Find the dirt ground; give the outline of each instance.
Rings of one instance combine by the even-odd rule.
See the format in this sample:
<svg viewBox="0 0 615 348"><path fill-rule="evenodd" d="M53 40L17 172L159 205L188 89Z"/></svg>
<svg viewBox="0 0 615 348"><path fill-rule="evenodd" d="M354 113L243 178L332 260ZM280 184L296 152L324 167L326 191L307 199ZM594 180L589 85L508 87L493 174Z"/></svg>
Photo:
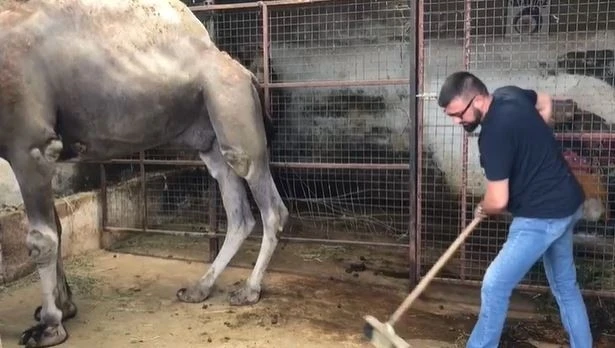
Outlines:
<svg viewBox="0 0 615 348"><path fill-rule="evenodd" d="M179 303L174 296L177 289L202 275L207 266L204 262L184 261L177 258L202 258L204 246L193 240L173 238L173 244L163 237L142 239L133 239L114 251L99 251L68 260L66 266L79 310L78 316L67 323L70 338L62 347L178 347L372 347L363 337L363 315L370 314L383 321L393 312L407 294L404 280L391 276L387 277L355 269L349 271L347 260L326 267L328 258L336 259L335 252L349 252L340 248L303 245L281 248L272 261L272 270L265 276L262 300L252 307L230 307L227 294L249 276L250 268L230 267L222 274L215 293L202 304ZM397 332L416 348L464 347L465 340L474 323L476 304L459 302L460 288L434 285L429 290L431 298L422 298L396 325ZM32 314L40 299L37 276L30 276L2 289L0 293L0 331L3 347L16 347L21 331L33 324ZM509 320L501 347L566 347L559 324L549 324L540 319L532 323ZM234 264L250 264L255 255L248 250L257 250L258 243L253 242L246 245ZM295 265L301 263L314 274L289 274L274 269L288 269L296 273L302 273ZM148 247L148 253L164 257L137 256L124 253L145 251ZM291 263L293 255L304 261Z"/></svg>
<svg viewBox="0 0 615 348"><path fill-rule="evenodd" d="M399 298L386 289L357 288L339 281L271 273L267 276L263 298L257 305L250 307L231 307L227 301L228 291L236 286L238 281L249 275L249 269L229 268L221 277L218 290L204 304L187 304L176 301L174 294L178 287L203 273L203 264L172 260L103 252L97 252L71 261L67 265L79 310L78 317L66 323L70 336L65 347L226 347L370 347L362 338L363 314L369 313L383 319ZM22 330L33 323L32 314L40 296L36 277L29 277L4 290L0 302L0 325L4 347L18 347L16 343ZM399 325L405 337L419 339L433 337L433 332L439 332L443 342L414 340L418 347L451 347L463 326L454 326L432 314L412 313ZM419 324L409 326L410 321Z"/></svg>

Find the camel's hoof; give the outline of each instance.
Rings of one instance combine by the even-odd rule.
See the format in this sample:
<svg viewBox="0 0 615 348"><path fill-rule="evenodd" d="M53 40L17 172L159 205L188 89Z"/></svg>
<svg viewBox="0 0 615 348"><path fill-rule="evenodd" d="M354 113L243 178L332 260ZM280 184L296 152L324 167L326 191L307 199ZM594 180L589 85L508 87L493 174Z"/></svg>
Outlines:
<svg viewBox="0 0 615 348"><path fill-rule="evenodd" d="M260 300L260 290L251 289L247 286L245 286L231 293L230 298L230 304L234 306L239 306L252 305L256 303Z"/></svg>
<svg viewBox="0 0 615 348"><path fill-rule="evenodd" d="M176 295L179 301L189 303L199 303L205 301L209 296L210 291L203 291L196 286L192 286L188 288L182 288L177 291Z"/></svg>
<svg viewBox="0 0 615 348"><path fill-rule="evenodd" d="M39 348L55 346L63 343L68 339L68 335L62 324L55 326L49 326L46 324L41 323L28 329L23 332L19 341L19 345L24 345L28 348Z"/></svg>
<svg viewBox="0 0 615 348"><path fill-rule="evenodd" d="M77 307L72 301L68 301L68 302L59 308L62 310L62 320L63 322L73 318L77 315ZM40 321L40 313L42 309L42 306L38 306L40 307L37 307L34 313L34 318L36 321Z"/></svg>

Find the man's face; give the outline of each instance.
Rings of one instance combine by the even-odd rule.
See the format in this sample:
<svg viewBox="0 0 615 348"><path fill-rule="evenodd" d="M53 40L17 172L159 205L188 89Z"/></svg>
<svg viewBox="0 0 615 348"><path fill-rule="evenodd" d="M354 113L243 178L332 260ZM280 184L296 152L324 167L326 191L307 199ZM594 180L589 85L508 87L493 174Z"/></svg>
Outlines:
<svg viewBox="0 0 615 348"><path fill-rule="evenodd" d="M467 132L473 132L480 124L483 116L479 109L475 108L473 104L476 96L467 101L459 97L454 98L444 110L447 115L452 118L455 123L462 125Z"/></svg>

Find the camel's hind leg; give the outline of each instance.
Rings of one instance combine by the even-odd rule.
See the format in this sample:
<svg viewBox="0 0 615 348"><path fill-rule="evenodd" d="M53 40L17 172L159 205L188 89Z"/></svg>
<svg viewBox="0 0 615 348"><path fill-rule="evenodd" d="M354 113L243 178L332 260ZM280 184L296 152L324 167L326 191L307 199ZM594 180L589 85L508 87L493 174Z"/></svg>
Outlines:
<svg viewBox="0 0 615 348"><path fill-rule="evenodd" d="M246 191L240 178L226 163L216 142L208 152L201 152L200 156L205 163L210 173L218 182L227 219L227 233L221 250L208 270L196 283L189 287L180 289L177 293L178 300L185 302L200 302L205 300L209 295L216 280L236 253L245 239L251 232L255 224L254 218L251 213Z"/></svg>
<svg viewBox="0 0 615 348"><path fill-rule="evenodd" d="M288 218L288 212L281 198L270 173L263 110L261 110L262 100L258 92L256 79L249 71L225 54L212 52L210 58L211 67L207 75L205 93L209 118L215 132L222 156L234 171L246 180L260 211L263 225L263 237L260 251L253 271L244 288L231 295L231 304L238 305L251 304L259 301L262 279L278 241L278 233L282 231Z"/></svg>
<svg viewBox="0 0 615 348"><path fill-rule="evenodd" d="M212 50L205 53L203 60L208 62L204 72L204 90L207 112L202 123L189 131L184 140L197 145L194 135L199 135L203 138L213 137L212 128L215 133L215 140L213 144L205 139L202 143L208 146L195 146L201 151L201 157L206 164L211 174L219 183L228 221L227 236L220 251L209 270L198 283L187 289L180 289L177 294L180 300L191 302L201 301L206 298L214 282L230 261L253 228L254 222L240 177L246 180L260 211L263 224L263 237L260 251L253 271L244 288L231 295L231 304L236 305L252 304L259 300L262 280L278 241L277 234L282 231L288 218L288 212L276 188L269 169L264 121L261 109L262 101L255 85L255 78L243 67L224 53Z"/></svg>
<svg viewBox="0 0 615 348"><path fill-rule="evenodd" d="M260 297L262 279L278 242L278 234L282 232L288 218L288 212L281 198L275 185L269 169L269 164L266 157L260 157L251 163L249 173L245 177L255 200L260 210L263 226L263 236L261 244L261 248L254 268L247 282L243 288L233 293L230 300L232 305L244 305L256 303Z"/></svg>

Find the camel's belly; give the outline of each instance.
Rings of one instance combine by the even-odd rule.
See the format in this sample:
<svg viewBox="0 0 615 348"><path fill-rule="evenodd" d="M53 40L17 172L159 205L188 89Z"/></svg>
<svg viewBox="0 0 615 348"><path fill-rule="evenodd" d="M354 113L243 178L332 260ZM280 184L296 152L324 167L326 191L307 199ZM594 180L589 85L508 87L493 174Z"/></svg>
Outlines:
<svg viewBox="0 0 615 348"><path fill-rule="evenodd" d="M189 48L180 44L175 47L167 48L166 52L153 49L148 52L132 52L128 54L105 54L101 48L89 42L78 46L78 50L69 50L65 53L58 54L56 59L73 62L70 64L62 64L60 70L56 69L51 78L53 88L60 111L59 120L63 137L72 142L87 143L86 150L81 157L98 156L99 151L124 152L123 148L141 149L167 142L191 125L197 117L202 117L205 113L202 78L195 64L189 64ZM186 55L178 53L182 48Z"/></svg>

